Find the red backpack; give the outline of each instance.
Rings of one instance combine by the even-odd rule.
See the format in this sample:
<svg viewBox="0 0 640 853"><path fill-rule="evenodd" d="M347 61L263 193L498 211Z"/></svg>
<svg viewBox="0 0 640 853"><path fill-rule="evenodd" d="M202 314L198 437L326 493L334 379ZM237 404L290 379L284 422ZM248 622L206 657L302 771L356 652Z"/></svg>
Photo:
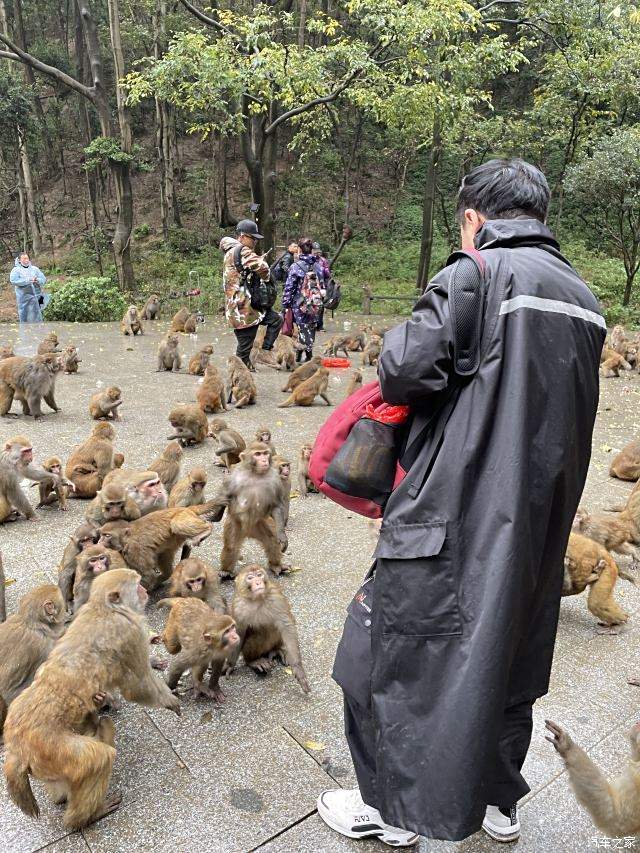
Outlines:
<svg viewBox="0 0 640 853"><path fill-rule="evenodd" d="M420 489L465 379L471 377L479 367L484 301L483 276L485 265L478 252L456 252L449 261L471 258L472 263L457 263L449 291L449 301L454 332L454 354L455 372L449 387L431 416L413 428L409 407L387 405L383 399L378 381L371 382L351 395L338 406L321 428L316 439L309 463L309 476L319 492L349 510L373 519L381 518L388 498L417 460L427 434L433 430L431 453L421 461L418 472L413 472L409 492L414 498Z"/></svg>

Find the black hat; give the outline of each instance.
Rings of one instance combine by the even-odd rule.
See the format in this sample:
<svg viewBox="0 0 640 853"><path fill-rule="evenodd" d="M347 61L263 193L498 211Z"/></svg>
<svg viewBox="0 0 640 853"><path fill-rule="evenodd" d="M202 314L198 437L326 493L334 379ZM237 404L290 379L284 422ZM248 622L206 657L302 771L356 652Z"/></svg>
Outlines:
<svg viewBox="0 0 640 853"><path fill-rule="evenodd" d="M246 219L240 221L237 225L236 232L240 234L245 234L254 238L257 240L263 239L263 235L258 233L257 224L252 220Z"/></svg>

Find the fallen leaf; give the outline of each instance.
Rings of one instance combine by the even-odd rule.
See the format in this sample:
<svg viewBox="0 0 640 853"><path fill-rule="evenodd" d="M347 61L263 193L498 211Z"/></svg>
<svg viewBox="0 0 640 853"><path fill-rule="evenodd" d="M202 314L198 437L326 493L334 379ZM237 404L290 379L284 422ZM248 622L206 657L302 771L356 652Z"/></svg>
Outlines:
<svg viewBox="0 0 640 853"><path fill-rule="evenodd" d="M16 579L14 578L5 578L4 585L5 587L10 585L16 582Z"/></svg>
<svg viewBox="0 0 640 853"><path fill-rule="evenodd" d="M321 751L326 748L324 744L316 741L309 740L303 742L303 746L307 749L314 751Z"/></svg>

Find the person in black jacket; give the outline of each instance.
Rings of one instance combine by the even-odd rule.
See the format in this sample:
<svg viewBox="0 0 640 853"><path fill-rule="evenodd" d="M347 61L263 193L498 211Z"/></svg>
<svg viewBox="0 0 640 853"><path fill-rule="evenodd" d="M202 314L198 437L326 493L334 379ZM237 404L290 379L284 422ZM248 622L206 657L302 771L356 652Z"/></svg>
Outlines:
<svg viewBox="0 0 640 853"><path fill-rule="evenodd" d="M563 560L572 523L587 474L599 391L598 368L606 327L594 296L559 250L557 241L546 225L549 188L543 174L531 164L515 159L489 161L474 169L462 182L457 207L463 250L479 250L483 263L484 311L477 371L468 379L455 373L455 339L449 292L461 260L459 255L431 281L410 318L386 334L378 368L382 395L388 403L412 407L412 433L429 425L421 452L386 504L374 565L350 606L332 675L344 691L346 733L360 787L352 791L326 791L318 799L318 814L332 827L350 838L374 836L394 846L410 846L419 834L433 839L460 840L482 828L498 841L513 841L521 834L516 802L530 790L521 773L532 735L532 704L548 690L563 579Z"/></svg>

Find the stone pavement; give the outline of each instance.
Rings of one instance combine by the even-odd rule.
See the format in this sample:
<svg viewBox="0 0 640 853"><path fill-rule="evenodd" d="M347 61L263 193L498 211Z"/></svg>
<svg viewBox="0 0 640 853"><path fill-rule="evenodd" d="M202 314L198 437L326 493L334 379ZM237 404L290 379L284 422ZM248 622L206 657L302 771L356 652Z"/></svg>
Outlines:
<svg viewBox="0 0 640 853"><path fill-rule="evenodd" d="M60 808L48 803L40 785L33 786L43 814L39 820L29 819L10 803L0 780L0 852L19 853L45 849L54 853L141 851L188 853L242 853L257 850L267 853L360 851L367 853L384 849L378 842L348 842L326 828L315 812L316 795L326 787L353 787L354 779L342 729L340 692L329 676L347 605L368 565L374 539L370 524L316 495L291 501L290 559L298 570L281 581L297 617L304 662L314 692L307 698L282 666L264 680L243 667L226 682L227 702L222 707L184 696L182 717L129 704L115 714L117 755L111 788L123 792L121 809L81 833L68 834L63 827ZM598 833L574 801L558 758L542 734L545 716L562 723L605 769L615 771L627 758L625 733L636 717L640 689L626 685L627 677L640 669L636 651L640 637L640 592L623 580L615 594L633 617L618 636L601 636L582 596L563 600L550 695L535 705L535 729L525 772L532 790L521 806L522 839L510 848L519 853L596 850ZM123 390L122 423L117 424L116 448L126 453L126 465L139 467L155 458L169 432L167 414L173 403L194 401L195 376L154 373L156 345L167 323L148 324L148 335L132 340L119 335L116 324L51 324L21 333L15 325L0 326L0 343L13 342L18 354L32 354L45 331L54 327L63 343L75 342L83 359L79 375L59 377L56 396L62 411L36 423L22 417L1 422L0 439L22 431L31 439L38 460L54 453L66 458L71 448L91 432L87 403L95 389L117 383ZM0 540L7 576L15 581L6 589L10 613L21 595L35 585L56 579L56 566L69 535L82 516L86 503L72 500L70 511L40 510L40 524L21 523L0 527ZM592 510L622 501L631 486L607 478L610 455L639 432L640 377L635 375L604 382L590 474L583 502ZM299 445L313 437L329 411L322 403L310 409L277 409L284 375L262 366L258 375L258 405L229 413L229 421L249 439L261 423L271 423L276 448L294 461ZM184 336L182 348L186 357L206 343L215 345L214 363L223 368L234 339L218 318L209 320L196 339ZM221 479L210 443L184 452L183 471L204 464L210 477L207 493L212 495ZM427 850L490 853L501 846L480 834L460 843L430 842ZM334 370L329 389L333 402L343 399L347 376ZM215 561L221 548L218 531L202 545L201 557ZM155 629L163 624L153 603L148 616ZM263 557L253 543L245 548L245 559ZM232 584L224 582L224 591L228 598Z"/></svg>

